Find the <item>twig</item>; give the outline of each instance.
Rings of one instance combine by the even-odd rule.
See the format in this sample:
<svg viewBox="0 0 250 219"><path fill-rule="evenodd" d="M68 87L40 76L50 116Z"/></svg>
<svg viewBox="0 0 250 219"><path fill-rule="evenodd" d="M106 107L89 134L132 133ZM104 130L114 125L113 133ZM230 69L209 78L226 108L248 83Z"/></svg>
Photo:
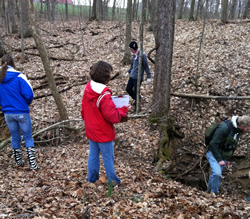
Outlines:
<svg viewBox="0 0 250 219"><path fill-rule="evenodd" d="M208 99L225 100L250 100L250 96L209 96L196 94L192 94L176 93L171 93L172 96L182 97L191 98L195 98Z"/></svg>
<svg viewBox="0 0 250 219"><path fill-rule="evenodd" d="M205 151L202 155L201 157L199 160L196 161L194 165L183 173L178 176L174 179L176 181L177 180L191 171L200 163L200 160L201 159L202 159L202 158L206 153L208 151Z"/></svg>

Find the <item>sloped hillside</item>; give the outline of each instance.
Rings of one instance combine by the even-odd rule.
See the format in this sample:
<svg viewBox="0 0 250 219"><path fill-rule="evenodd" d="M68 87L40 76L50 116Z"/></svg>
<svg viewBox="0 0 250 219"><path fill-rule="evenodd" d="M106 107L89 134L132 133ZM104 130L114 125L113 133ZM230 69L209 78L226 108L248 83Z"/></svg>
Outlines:
<svg viewBox="0 0 250 219"><path fill-rule="evenodd" d="M111 189L106 186L103 164L100 173L101 179L93 185L85 181L87 172L88 142L83 129L72 132L62 132L63 128L44 132L35 138L37 150L37 160L42 169L36 172L29 171L28 166L17 168L13 160L10 145L0 152L0 218L147 218L249 218L249 191L242 188L240 178L230 178L242 160L246 160L249 155L249 134L242 138L241 143L230 168L225 171L225 177L222 181L221 195L215 197L197 188L193 188L172 180L168 176L154 171L153 159L156 153L159 136L157 129L144 118L131 118L125 123L116 124L117 137L114 143L115 151L115 170L123 183ZM198 83L195 87L196 66L203 21L191 22L176 20L171 90L180 93L220 96L250 96L249 75L249 24L245 21L223 25L213 20L207 21L201 52ZM98 60L108 61L114 67L114 74L120 74L108 84L114 94L125 94L127 80L124 76L130 66L120 66L119 62L122 58L124 47L125 24L110 22L102 22L82 23L80 30L78 22L40 24L41 34L51 59L51 65L62 97L72 121L71 125L77 128L83 126L80 114L83 85L89 80L89 67ZM190 167L203 153L204 129L211 123L233 115L249 114L249 100L206 100L176 97L171 97L171 113L185 134L185 138L179 141L178 156L186 155L188 159L181 161L175 169L182 173ZM34 89L35 98L30 108L34 132L50 126L60 120L55 103L50 93L41 61L32 38L25 39L25 63L21 65L20 40L17 36L3 36L4 28L1 35L8 51L12 51L18 68L23 70L28 77ZM150 113L153 88L153 82L149 85L142 83L142 113ZM154 38L152 32L147 32L145 26L144 48L147 54L154 46ZM133 23L133 39L138 40L139 23ZM150 68L154 75L154 65L150 62ZM206 162L203 158L201 166L205 168ZM242 169L249 168L249 162ZM204 171L205 177L209 176ZM191 176L196 172L190 172Z"/></svg>

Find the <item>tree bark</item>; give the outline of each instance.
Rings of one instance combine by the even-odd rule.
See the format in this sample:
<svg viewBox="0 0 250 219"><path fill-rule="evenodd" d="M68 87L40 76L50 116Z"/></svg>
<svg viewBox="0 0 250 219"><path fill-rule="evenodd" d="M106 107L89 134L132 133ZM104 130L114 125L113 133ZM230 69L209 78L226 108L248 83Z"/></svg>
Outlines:
<svg viewBox="0 0 250 219"><path fill-rule="evenodd" d="M112 21L116 20L115 19L115 14L116 4L116 0L113 1L112 14Z"/></svg>
<svg viewBox="0 0 250 219"><path fill-rule="evenodd" d="M61 119L63 120L67 120L68 116L67 111L58 91L52 72L50 65L48 56L46 52L46 50L42 41L39 33L36 26L35 16L34 9L33 0L26 0L28 1L29 9L29 13L27 13L29 16L31 24L32 32L32 34L39 52L46 74L51 92L54 99L56 103L59 113Z"/></svg>
<svg viewBox="0 0 250 219"><path fill-rule="evenodd" d="M156 38L157 26L157 3L158 5L157 1L159 0L152 0L148 2L149 7L150 19L150 25L149 30L151 31L152 29L155 38Z"/></svg>
<svg viewBox="0 0 250 219"><path fill-rule="evenodd" d="M189 21L194 21L194 15L193 17L194 12L195 0L192 0L191 3L190 11L189 16Z"/></svg>
<svg viewBox="0 0 250 219"><path fill-rule="evenodd" d="M145 5L145 0L142 0L141 11L140 28L140 52L139 65L138 72L137 87L136 104L136 113L139 113L140 109L140 93L141 77L142 75L140 74L142 66L142 62L143 46L143 29L145 17L145 9L144 11Z"/></svg>
<svg viewBox="0 0 250 219"><path fill-rule="evenodd" d="M67 0L65 0L65 11L66 17L66 21L68 21L68 4Z"/></svg>
<svg viewBox="0 0 250 219"><path fill-rule="evenodd" d="M228 19L228 0L222 0L222 7L221 22L223 23L227 23Z"/></svg>
<svg viewBox="0 0 250 219"><path fill-rule="evenodd" d="M243 16L243 19L250 18L250 0L245 0L245 8Z"/></svg>
<svg viewBox="0 0 250 219"><path fill-rule="evenodd" d="M182 19L182 17L184 2L186 0L178 0L180 1L179 5L178 14L178 19Z"/></svg>
<svg viewBox="0 0 250 219"><path fill-rule="evenodd" d="M132 18L132 0L128 0L127 2L126 19L126 36L125 41L124 56L121 62L122 62L123 65L126 65L131 63L131 53L129 47L129 45L131 41L131 34Z"/></svg>
<svg viewBox="0 0 250 219"><path fill-rule="evenodd" d="M158 14L157 23L157 35L156 44L157 50L156 48L155 69L155 73L153 95L153 103L154 107L152 113L159 117L163 116L168 115L169 110L170 106L170 97L171 75L172 60L173 50L174 34L175 16L175 0L158 0L158 5L157 16Z"/></svg>
<svg viewBox="0 0 250 219"><path fill-rule="evenodd" d="M231 5L230 12L229 16L230 15L229 17L232 21L235 17L235 15L237 4L237 0L232 0Z"/></svg>
<svg viewBox="0 0 250 219"><path fill-rule="evenodd" d="M18 31L18 29L15 18L15 6L13 0L8 0L9 16L10 17L11 27L12 27L11 30L12 33L17 33Z"/></svg>
<svg viewBox="0 0 250 219"><path fill-rule="evenodd" d="M97 0L94 0L93 3L92 11L92 15L89 20L91 21L96 20L97 20Z"/></svg>
<svg viewBox="0 0 250 219"><path fill-rule="evenodd" d="M27 0L20 0L21 10L20 9L22 26L23 37L26 38L30 37L32 36L31 29L29 23L29 19L27 11L28 11ZM20 31L20 37L21 35L21 29Z"/></svg>

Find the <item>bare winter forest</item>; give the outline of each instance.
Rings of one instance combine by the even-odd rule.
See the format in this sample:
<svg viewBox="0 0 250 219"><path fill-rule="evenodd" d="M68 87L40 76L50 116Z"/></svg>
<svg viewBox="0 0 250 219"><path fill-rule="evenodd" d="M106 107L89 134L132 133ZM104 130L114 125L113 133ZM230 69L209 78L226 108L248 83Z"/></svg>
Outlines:
<svg viewBox="0 0 250 219"><path fill-rule="evenodd" d="M1 26L1 39L7 52L13 55L17 69L25 73L32 85L34 93L34 99L30 107L38 163L42 169L38 171L30 171L28 163L23 167L17 167L14 161L7 131L1 119L1 144L8 141L0 150L0 218L179 218L226 218L245 219L249 218L250 210L248 198L250 195L248 174L250 170L249 155L249 134L242 137L230 167L225 170L220 190L220 195L216 196L205 192L209 173L209 165L204 156L204 131L209 124L232 116L249 114L250 79L249 70L249 19L237 20L223 24L218 20L208 19L206 23L201 50L199 64L200 76L196 82L197 59L203 25L203 19L192 22L185 20L175 20L175 26L172 73L171 80L171 100L170 113L186 137L177 140L173 155L174 165L168 173L164 171L169 167L172 161L165 161L161 171L155 171L157 153L160 136L156 125L148 120L153 107L152 103L155 66L149 61L150 68L153 75L151 84L141 83L141 110L139 114L130 113L128 121L114 125L117 133L114 143L116 172L123 183L112 188L107 186L104 168L101 161L100 180L94 184L86 182L87 166L89 147L80 113L83 87L90 80L89 69L98 59L112 64L114 71L109 86L114 95L127 94L125 90L128 78L124 76L130 66L120 64L124 51L126 24L118 21L83 21L79 26L79 21L51 22L39 21L39 30L46 49L57 86L68 113L70 122L62 123L54 100L51 94L43 65L33 38L24 38L24 58L22 54L22 46L19 34L6 34L5 28ZM147 22L144 26L144 50L147 55L155 46L153 33L147 30L149 26ZM132 40L138 41L140 23L135 21L132 25ZM201 98L199 96L229 97L227 99ZM154 52L150 56L154 58Z"/></svg>

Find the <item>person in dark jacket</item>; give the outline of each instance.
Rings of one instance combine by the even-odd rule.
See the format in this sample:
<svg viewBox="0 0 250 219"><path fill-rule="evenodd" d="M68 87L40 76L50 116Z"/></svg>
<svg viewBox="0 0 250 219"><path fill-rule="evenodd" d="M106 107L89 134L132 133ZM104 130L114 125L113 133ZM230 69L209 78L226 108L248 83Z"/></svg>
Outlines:
<svg viewBox="0 0 250 219"><path fill-rule="evenodd" d="M27 155L30 165L30 169L34 170L39 169L36 163L36 159L35 152L34 143L32 135L32 122L31 122L29 105L30 105L33 99L33 91L30 83L25 75L19 71L15 70L15 66L13 58L8 54L7 54L2 57L1 61L0 78L0 103L1 109L4 114L6 122L10 131L11 137L11 142L13 154L15 161L18 166L23 166L21 143L21 139L20 130L21 130L25 143Z"/></svg>
<svg viewBox="0 0 250 219"><path fill-rule="evenodd" d="M92 66L90 72L90 76L92 80L84 87L81 112L82 117L85 123L85 127L86 137L88 138L90 150L89 153L87 169L88 170L87 177L87 181L94 183L99 179L99 173L100 165L99 154L102 154L107 179L109 184L116 183L120 183L121 181L116 175L114 167L114 156L113 141L115 138L116 133L113 123L119 123L123 117L127 117L128 111L132 108L129 104L121 108L117 108L113 102L111 97L112 91L106 86L110 80L111 74L113 70L112 66L104 61L99 61Z"/></svg>
<svg viewBox="0 0 250 219"><path fill-rule="evenodd" d="M133 54L131 65L130 69L128 71L125 75L125 77L126 77L130 76L127 84L126 89L127 93L131 96L134 101L135 99L135 106L136 106L137 86L138 74L139 68L139 64L140 50L138 47L137 43L134 41L132 41L129 46L132 54ZM143 51L142 55L142 59L141 76L141 82L142 84L144 73L145 71L147 75L147 84L151 83L151 74L148 63L147 58L145 53ZM136 110L135 108L134 113Z"/></svg>
<svg viewBox="0 0 250 219"><path fill-rule="evenodd" d="M229 132L229 126L224 122L221 123L216 130L208 146L208 151L206 155L209 162L211 169L211 173L209 178L207 191L208 193L212 192L219 195L219 187L221 180L222 176L222 172L224 168L229 166L231 158L232 158L233 154L236 149L239 139L242 134L250 131L250 116L244 115L246 116L233 116L230 122L232 127Z"/></svg>

